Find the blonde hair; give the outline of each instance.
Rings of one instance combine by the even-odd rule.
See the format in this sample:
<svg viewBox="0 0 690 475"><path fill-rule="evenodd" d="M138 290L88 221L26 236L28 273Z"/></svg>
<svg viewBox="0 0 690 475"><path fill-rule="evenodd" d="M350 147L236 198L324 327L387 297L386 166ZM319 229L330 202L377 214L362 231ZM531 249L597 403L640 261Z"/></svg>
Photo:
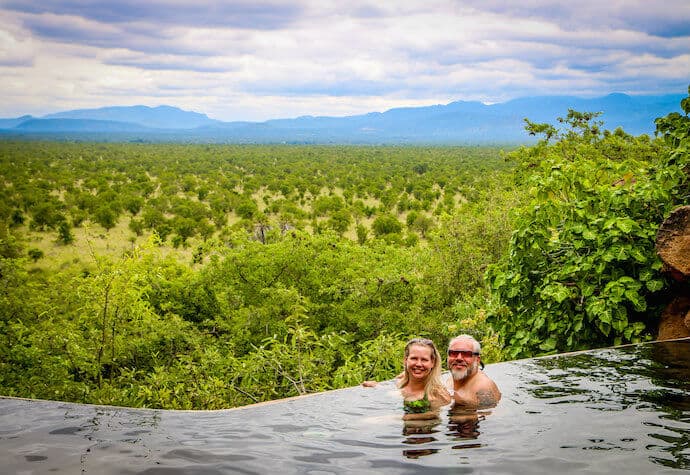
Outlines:
<svg viewBox="0 0 690 475"><path fill-rule="evenodd" d="M409 340L405 347L405 360L409 355L410 349L413 345L424 346L431 348L431 357L433 361L433 366L425 382L425 392L430 399L434 399L441 398L443 393L447 391L442 382L441 375L442 371L441 356L438 350L432 340L423 338L414 338ZM405 364L404 372L397 387L402 388L409 384L410 379L409 372Z"/></svg>

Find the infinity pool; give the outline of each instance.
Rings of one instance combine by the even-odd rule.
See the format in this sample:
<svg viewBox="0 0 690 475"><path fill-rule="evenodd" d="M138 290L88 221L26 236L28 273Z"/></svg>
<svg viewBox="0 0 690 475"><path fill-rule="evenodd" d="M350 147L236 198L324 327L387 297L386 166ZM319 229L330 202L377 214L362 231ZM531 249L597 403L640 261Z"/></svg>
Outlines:
<svg viewBox="0 0 690 475"><path fill-rule="evenodd" d="M391 381L374 388L358 387L223 411L176 411L133 409L5 398L0 399L0 472L15 474L223 474L227 473L262 474L271 472L315 474L348 473L512 473L545 474L584 473L671 473L690 469L690 338L490 365L484 371L497 381L504 398L493 411L476 414L456 414L446 408L434 422L412 424L401 421L401 402Z"/></svg>

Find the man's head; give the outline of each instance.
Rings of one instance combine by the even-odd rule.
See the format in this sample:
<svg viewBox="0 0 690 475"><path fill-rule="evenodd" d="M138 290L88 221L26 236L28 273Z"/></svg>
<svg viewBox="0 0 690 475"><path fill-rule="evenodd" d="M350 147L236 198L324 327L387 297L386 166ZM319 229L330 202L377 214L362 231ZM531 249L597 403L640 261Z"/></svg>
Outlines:
<svg viewBox="0 0 690 475"><path fill-rule="evenodd" d="M463 381L477 372L479 368L481 345L476 339L469 335L459 335L451 340L448 347L448 357L447 361L448 367L455 381Z"/></svg>

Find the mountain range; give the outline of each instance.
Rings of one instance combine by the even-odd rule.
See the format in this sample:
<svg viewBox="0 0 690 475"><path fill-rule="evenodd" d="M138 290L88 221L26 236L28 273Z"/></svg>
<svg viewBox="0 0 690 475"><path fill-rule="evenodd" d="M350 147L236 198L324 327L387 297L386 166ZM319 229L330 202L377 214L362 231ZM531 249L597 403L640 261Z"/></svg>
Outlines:
<svg viewBox="0 0 690 475"><path fill-rule="evenodd" d="M526 143L534 141L524 130L524 119L539 123L545 122L558 126L557 118L566 116L569 109L585 112L602 112L599 118L610 131L618 127L633 135L655 133L654 119L680 110L681 94L638 96L614 93L596 98L581 98L573 96L549 96L527 97L496 104L458 101L443 105L397 108L385 111L343 117L309 116L253 122L245 121L227 122L211 119L207 115L170 106L151 107L139 105L65 111L38 117L27 115L15 118L0 119L0 137L73 140L160 142L272 143L330 144L481 144Z"/></svg>

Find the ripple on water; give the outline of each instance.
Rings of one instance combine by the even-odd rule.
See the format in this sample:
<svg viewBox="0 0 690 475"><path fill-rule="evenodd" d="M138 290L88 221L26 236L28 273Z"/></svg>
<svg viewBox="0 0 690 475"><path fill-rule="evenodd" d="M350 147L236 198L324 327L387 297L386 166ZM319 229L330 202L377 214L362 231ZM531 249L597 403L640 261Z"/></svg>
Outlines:
<svg viewBox="0 0 690 475"><path fill-rule="evenodd" d="M457 413L444 409L435 420L413 423L402 422L400 397L391 381L370 389L359 387L228 411L182 411L138 410L41 401L0 399L0 463L4 473L201 474L264 473L268 470L290 473L495 473L663 473L690 469L690 340L625 347L491 365L485 370L498 384L504 396L497 408L480 413Z"/></svg>

